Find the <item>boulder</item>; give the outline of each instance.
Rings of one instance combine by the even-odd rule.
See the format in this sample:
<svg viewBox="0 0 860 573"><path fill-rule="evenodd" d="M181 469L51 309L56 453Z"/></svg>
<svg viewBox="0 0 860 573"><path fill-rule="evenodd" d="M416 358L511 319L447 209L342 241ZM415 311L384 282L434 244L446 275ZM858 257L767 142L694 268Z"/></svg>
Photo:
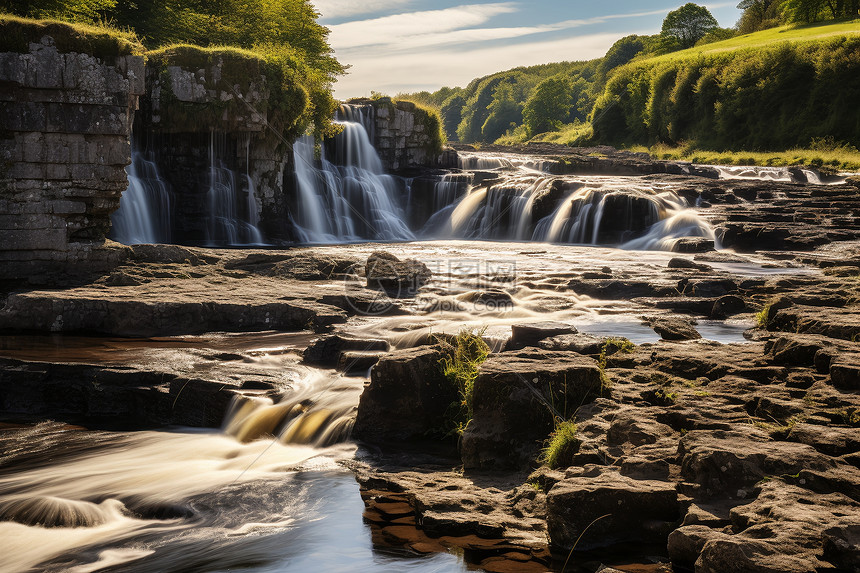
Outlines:
<svg viewBox="0 0 860 573"><path fill-rule="evenodd" d="M602 389L601 372L595 360L576 354L553 352L536 349L491 355L481 366L479 374L474 384L473 405L474 415L461 438L461 457L466 468L492 468L519 467L533 463L542 444L554 428L554 415L568 419L578 407L600 395Z"/></svg>
<svg viewBox="0 0 860 573"><path fill-rule="evenodd" d="M693 325L693 320L679 317L658 316L647 321L650 327L665 340L677 341L680 340L693 340L702 338Z"/></svg>
<svg viewBox="0 0 860 573"><path fill-rule="evenodd" d="M860 363L855 361L850 363L842 362L839 356L836 362L830 365L830 374L833 385L839 388L849 390L856 390L860 389Z"/></svg>
<svg viewBox="0 0 860 573"><path fill-rule="evenodd" d="M521 348L527 346L535 346L544 339L560 335L575 334L578 330L573 326L565 323L546 321L544 322L521 323L512 325L512 336L508 343L509 348Z"/></svg>
<svg viewBox="0 0 860 573"><path fill-rule="evenodd" d="M440 362L444 353L436 346L423 346L393 352L382 358L371 370L371 380L361 396L353 433L355 437L368 442L395 442L421 439L443 431L443 419L449 406L459 398L457 389L442 373Z"/></svg>
<svg viewBox="0 0 860 573"><path fill-rule="evenodd" d="M689 432L680 439L678 451L683 478L702 486L704 495L743 499L750 496L754 485L766 477L795 475L805 469L828 470L836 467L836 462L831 458L804 444L771 441L765 433L751 429L747 431L697 430Z"/></svg>
<svg viewBox="0 0 860 573"><path fill-rule="evenodd" d="M553 486L547 496L547 526L551 549L554 553L567 554L576 543L576 550L580 551L622 544L663 544L681 516L677 493L673 482L653 480L638 480L620 474L617 469L594 466L586 466L569 472L570 476Z"/></svg>
<svg viewBox="0 0 860 573"><path fill-rule="evenodd" d="M701 263L697 263L690 259L679 257L673 257L667 265L667 268L672 269L688 269L702 271L713 271L712 267Z"/></svg>
<svg viewBox="0 0 860 573"><path fill-rule="evenodd" d="M313 341L305 350L303 354L304 362L312 365L328 367L334 367L341 363L341 354L348 351L355 352L385 352L389 350L389 344L386 340L352 338L335 334L323 336Z"/></svg>
<svg viewBox="0 0 860 573"><path fill-rule="evenodd" d="M422 262L412 259L401 260L392 254L377 250L368 257L365 268L365 273L368 287L384 291L391 296L402 297L414 296L420 287L430 280L432 274L428 267Z"/></svg>
<svg viewBox="0 0 860 573"><path fill-rule="evenodd" d="M379 360L386 353L382 352L348 351L340 352L336 369L349 375L359 375L364 376Z"/></svg>
<svg viewBox="0 0 860 573"><path fill-rule="evenodd" d="M575 352L580 354L593 355L599 355L606 339L583 333L577 333L575 334L561 335L552 337L542 340L538 343L539 347L546 350Z"/></svg>
<svg viewBox="0 0 860 573"><path fill-rule="evenodd" d="M746 310L746 304L741 297L734 295L723 295L717 299L714 303L709 316L714 319L723 319L742 312Z"/></svg>
<svg viewBox="0 0 860 573"><path fill-rule="evenodd" d="M698 237L692 237L690 238L681 238L674 241L671 248L671 252L682 253L701 253L715 250L715 240Z"/></svg>

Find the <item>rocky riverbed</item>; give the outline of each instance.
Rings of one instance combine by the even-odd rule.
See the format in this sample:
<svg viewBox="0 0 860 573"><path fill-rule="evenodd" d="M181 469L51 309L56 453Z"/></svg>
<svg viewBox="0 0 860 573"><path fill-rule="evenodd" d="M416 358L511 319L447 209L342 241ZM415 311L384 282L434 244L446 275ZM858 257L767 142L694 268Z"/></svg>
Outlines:
<svg viewBox="0 0 860 573"><path fill-rule="evenodd" d="M268 437L314 449L354 440L358 448L333 457L357 477L375 548L405 556L458 553L472 566L494 571L593 570L605 565L624 571L858 571L860 537L860 203L856 186L711 179L682 174L644 176L671 187L713 225L724 250L714 251L705 239L680 243L676 253L537 243L448 241L306 247L275 250L110 245L116 262L107 272L69 277L32 276L32 286L6 283L0 313L0 403L5 420L26 424L48 419L96 428L219 427L249 448ZM467 420L452 432L451 409L464 400L443 370L458 332L479 333L489 352L476 371ZM547 439L562 421L575 423L575 433L551 467L539 461ZM4 521L21 521L14 504L0 507ZM8 464L27 459L27 446L18 445Z"/></svg>

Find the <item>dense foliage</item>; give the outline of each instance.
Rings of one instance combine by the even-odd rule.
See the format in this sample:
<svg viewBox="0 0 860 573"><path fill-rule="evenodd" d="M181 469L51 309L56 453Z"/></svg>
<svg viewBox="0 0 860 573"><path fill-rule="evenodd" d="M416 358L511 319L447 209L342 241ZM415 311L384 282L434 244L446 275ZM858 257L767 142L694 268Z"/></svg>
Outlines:
<svg viewBox="0 0 860 573"><path fill-rule="evenodd" d="M335 107L331 92L332 82L345 71L335 58L327 42L328 30L317 22L318 14L310 0L220 0L216 2L204 0L34 0L27 2L0 0L0 11L30 18L48 18L81 24L101 24L103 28L128 31L149 49L156 50L175 45L191 45L203 47L232 47L250 51L261 59L275 79L277 93L303 92L305 109L300 115L306 121L314 120L318 129L328 126ZM282 99L281 104L292 106L296 104ZM287 80L291 85L280 85Z"/></svg>
<svg viewBox="0 0 860 573"><path fill-rule="evenodd" d="M570 103L565 114L553 114L553 119L560 117L559 121L566 123L585 118L593 105L595 96L600 91L595 87L600 59L588 62L565 62L518 68L475 79L465 88L453 88L445 87L436 92L423 92L401 95L409 99L422 102L439 108L447 139L468 143L493 142L501 136L515 132L525 138L524 111L530 97L539 84L551 78L556 78L570 87Z"/></svg>
<svg viewBox="0 0 860 573"><path fill-rule="evenodd" d="M822 21L857 18L860 14L860 0L743 0L738 4L738 8L744 11L742 16L737 25L739 31L744 34L788 24L797 23L803 24Z"/></svg>
<svg viewBox="0 0 860 573"><path fill-rule="evenodd" d="M828 136L856 145L860 143L860 81L860 36L836 36L805 42L781 42L759 47L727 51L693 52L635 62L618 69L608 82L593 111L594 140L619 144L694 141L713 149L782 149L809 144L813 138Z"/></svg>

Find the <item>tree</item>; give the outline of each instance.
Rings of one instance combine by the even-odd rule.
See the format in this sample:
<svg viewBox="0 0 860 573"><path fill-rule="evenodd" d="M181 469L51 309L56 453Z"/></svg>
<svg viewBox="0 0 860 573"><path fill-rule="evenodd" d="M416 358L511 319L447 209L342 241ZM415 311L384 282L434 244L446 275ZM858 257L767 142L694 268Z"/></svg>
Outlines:
<svg viewBox="0 0 860 573"><path fill-rule="evenodd" d="M694 46L696 42L708 33L718 27L718 22L706 8L692 3L688 3L678 9L669 13L663 22L661 33L663 36L676 39L680 48L684 49Z"/></svg>
<svg viewBox="0 0 860 573"><path fill-rule="evenodd" d="M645 41L641 36L635 35L630 35L617 40L607 52L599 68L599 72L604 77L612 70L631 61L637 55L645 50L646 45Z"/></svg>
<svg viewBox="0 0 860 573"><path fill-rule="evenodd" d="M488 107L490 113L482 127L483 141L490 142L495 141L513 127L520 123L522 119L522 113L521 108L514 99L511 83L503 82L496 87L493 96L493 100Z"/></svg>
<svg viewBox="0 0 860 573"><path fill-rule="evenodd" d="M462 113L463 107L467 104L465 99L460 93L456 93L448 98L442 105L440 111L443 122L443 128L449 140L453 141L458 139L457 134L457 127L460 123L462 119Z"/></svg>
<svg viewBox="0 0 860 573"><path fill-rule="evenodd" d="M559 75L549 78L539 83L526 102L523 112L524 124L530 137L551 130L558 129L565 120L569 117L572 98L571 94L572 88L570 80L567 76Z"/></svg>
<svg viewBox="0 0 860 573"><path fill-rule="evenodd" d="M20 16L41 19L54 19L72 22L91 23L98 21L117 5L117 0L41 0L30 2L17 2L13 0L0 1L0 12L6 12Z"/></svg>

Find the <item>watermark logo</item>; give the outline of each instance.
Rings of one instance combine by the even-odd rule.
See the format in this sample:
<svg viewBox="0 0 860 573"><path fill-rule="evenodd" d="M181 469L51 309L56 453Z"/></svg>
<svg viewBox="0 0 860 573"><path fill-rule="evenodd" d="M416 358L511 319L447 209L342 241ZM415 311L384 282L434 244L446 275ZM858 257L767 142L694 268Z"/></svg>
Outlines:
<svg viewBox="0 0 860 573"><path fill-rule="evenodd" d="M344 293L348 308L356 314L366 316L379 316L403 313L406 306L425 314L437 312L476 313L476 314L510 312L515 304L510 292L517 284L516 260L490 260L453 258L424 261L390 261L386 259L371 259L366 266L364 281L348 276L344 281Z"/></svg>

